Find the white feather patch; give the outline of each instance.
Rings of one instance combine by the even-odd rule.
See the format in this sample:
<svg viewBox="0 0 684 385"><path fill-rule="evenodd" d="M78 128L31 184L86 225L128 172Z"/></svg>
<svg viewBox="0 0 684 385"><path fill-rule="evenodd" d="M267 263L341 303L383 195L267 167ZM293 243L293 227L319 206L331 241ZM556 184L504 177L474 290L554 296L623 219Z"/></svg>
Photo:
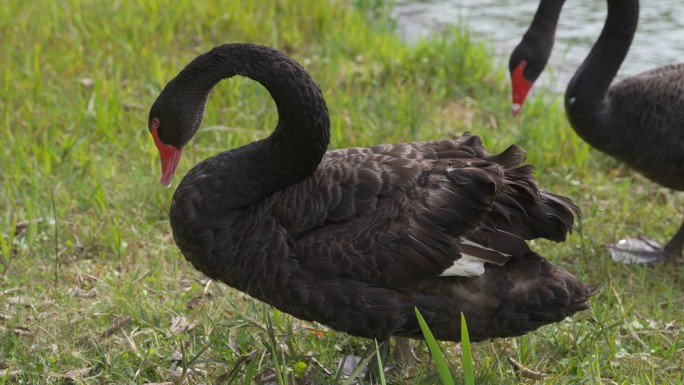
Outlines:
<svg viewBox="0 0 684 385"><path fill-rule="evenodd" d="M498 253L507 257L511 257L511 255L502 252L479 244L468 240L464 238L459 238L459 242L460 242L464 244L479 248L485 250L492 251ZM472 258L476 258L477 257L469 256Z"/></svg>
<svg viewBox="0 0 684 385"><path fill-rule="evenodd" d="M453 265L442 272L440 276L444 277L449 276L464 276L468 277L473 276L479 276L485 273L485 261L475 257L465 254L461 254L461 258L455 261Z"/></svg>

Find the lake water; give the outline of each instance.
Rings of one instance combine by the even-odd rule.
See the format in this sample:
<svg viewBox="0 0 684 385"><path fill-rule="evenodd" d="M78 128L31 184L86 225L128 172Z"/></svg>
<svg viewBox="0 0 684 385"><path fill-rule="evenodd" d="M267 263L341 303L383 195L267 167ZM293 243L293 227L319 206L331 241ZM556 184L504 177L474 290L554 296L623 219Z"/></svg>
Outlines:
<svg viewBox="0 0 684 385"><path fill-rule="evenodd" d="M508 57L530 24L537 7L538 1L490 0L397 0L394 12L397 20L400 34L409 41L432 32L436 32L450 24L465 25L483 41L490 43L499 63L507 68ZM629 53L617 77L632 75L661 65L684 62L684 4L679 0L646 0L641 2L639 26ZM586 56L600 33L606 17L606 2L598 0L568 0L563 7L557 30L555 47L548 66L536 85L547 86L562 92L576 69Z"/></svg>

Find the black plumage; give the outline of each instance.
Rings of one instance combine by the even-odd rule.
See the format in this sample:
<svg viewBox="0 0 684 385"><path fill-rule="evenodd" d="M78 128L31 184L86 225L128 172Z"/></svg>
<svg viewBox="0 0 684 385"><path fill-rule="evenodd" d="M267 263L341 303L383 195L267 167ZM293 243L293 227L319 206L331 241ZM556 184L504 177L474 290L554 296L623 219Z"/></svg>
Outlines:
<svg viewBox="0 0 684 385"><path fill-rule="evenodd" d="M587 300L593 289L583 286L577 279L530 250L525 240L542 237L562 242L579 211L570 200L538 189L531 177L532 166L522 164L525 153L516 145L497 155L488 154L478 137L468 134L452 139L326 151L329 135L328 113L321 91L301 66L277 50L249 44L226 44L198 57L165 87L150 111L150 130L163 145L181 149L197 129L208 93L219 80L240 74L263 83L275 100L279 115L278 125L270 137L201 161L181 181L174 196L170 216L175 241L187 259L202 272L298 318L321 323L353 335L384 340L392 336L422 338L413 310L417 306L439 340L460 340L459 313L465 313L473 340L519 335L587 308ZM451 276L440 276L458 261L468 260L472 266ZM173 101L179 105L186 102L193 108L169 108Z"/></svg>

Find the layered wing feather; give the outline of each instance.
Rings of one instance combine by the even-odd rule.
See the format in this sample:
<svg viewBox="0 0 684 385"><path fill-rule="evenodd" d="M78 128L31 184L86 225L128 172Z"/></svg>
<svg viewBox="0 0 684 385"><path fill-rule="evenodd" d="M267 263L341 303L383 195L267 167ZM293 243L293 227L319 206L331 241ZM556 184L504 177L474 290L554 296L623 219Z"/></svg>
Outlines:
<svg viewBox="0 0 684 385"><path fill-rule="evenodd" d="M541 237L561 241L571 229L577 208L567 199L538 190L531 176L532 167L519 165L524 159L524 152L515 145L495 157L487 153L478 137L466 135L456 139L329 151L314 176L269 197L261 206L283 227L289 246L289 256L303 265L314 264L320 269L323 263L335 269L335 274L393 288L398 288L441 275L465 255L475 260L501 265L514 255L522 255L530 250L525 240Z"/></svg>

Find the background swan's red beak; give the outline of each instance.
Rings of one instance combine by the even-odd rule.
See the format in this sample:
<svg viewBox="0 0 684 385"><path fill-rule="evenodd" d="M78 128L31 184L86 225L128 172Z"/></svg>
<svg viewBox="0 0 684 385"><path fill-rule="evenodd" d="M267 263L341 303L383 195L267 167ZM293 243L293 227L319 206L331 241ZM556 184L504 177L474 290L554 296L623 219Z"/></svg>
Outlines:
<svg viewBox="0 0 684 385"><path fill-rule="evenodd" d="M532 86L532 82L528 81L523 74L524 69L528 63L526 61L522 61L515 69L512 74L512 104L511 109L513 116L517 116L518 112L520 111L528 93Z"/></svg>
<svg viewBox="0 0 684 385"><path fill-rule="evenodd" d="M153 127L151 131L155 144L159 151L162 169L162 175L160 179L161 184L166 187L170 187L177 166L182 153L182 148L177 148L171 145L168 145L164 143L158 138L157 127Z"/></svg>

